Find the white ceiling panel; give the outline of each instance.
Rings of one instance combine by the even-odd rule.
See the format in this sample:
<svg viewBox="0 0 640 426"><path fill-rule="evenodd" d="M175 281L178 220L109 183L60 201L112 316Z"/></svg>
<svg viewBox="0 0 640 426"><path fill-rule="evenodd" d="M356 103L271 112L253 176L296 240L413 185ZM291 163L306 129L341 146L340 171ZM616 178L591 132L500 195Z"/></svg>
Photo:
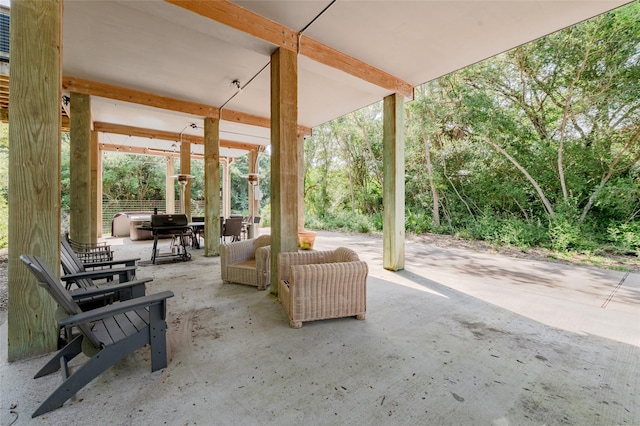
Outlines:
<svg viewBox="0 0 640 426"><path fill-rule="evenodd" d="M164 1L82 1L67 0L64 5L63 74L169 97L270 118L270 56L275 46ZM234 1L239 5L295 31L308 27L301 38L310 37L415 85L421 84L481 60L627 3L627 0L491 1L385 1L325 0L265 1ZM343 72L299 55L299 125L312 127L380 100L391 92ZM93 120L180 133L189 123L196 123L197 129L188 128L183 131L202 136L203 117L194 116L93 97ZM260 144L269 144L269 129L221 121L221 139ZM240 92L230 82L239 80L244 89Z"/></svg>

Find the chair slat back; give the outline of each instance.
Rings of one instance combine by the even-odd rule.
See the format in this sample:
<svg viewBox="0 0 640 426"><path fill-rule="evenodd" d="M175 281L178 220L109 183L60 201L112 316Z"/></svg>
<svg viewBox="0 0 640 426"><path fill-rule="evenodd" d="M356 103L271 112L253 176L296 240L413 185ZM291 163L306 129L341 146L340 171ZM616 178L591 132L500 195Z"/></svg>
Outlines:
<svg viewBox="0 0 640 426"><path fill-rule="evenodd" d="M30 270L36 278L39 285L45 289L62 309L69 315L73 315L81 313L81 309L44 261L36 256L22 254L20 259ZM79 327L85 337L87 337L95 347L100 347L100 343L92 331L90 326L82 323Z"/></svg>
<svg viewBox="0 0 640 426"><path fill-rule="evenodd" d="M61 255L60 257L62 266L65 274L73 274L85 272L85 267L75 253L66 239L62 238L61 241ZM88 278L84 278L73 281L81 288L89 288L93 286L92 280Z"/></svg>
<svg viewBox="0 0 640 426"><path fill-rule="evenodd" d="M67 274L82 272L84 272L84 266L75 253L66 238L61 238L61 261L63 268Z"/></svg>

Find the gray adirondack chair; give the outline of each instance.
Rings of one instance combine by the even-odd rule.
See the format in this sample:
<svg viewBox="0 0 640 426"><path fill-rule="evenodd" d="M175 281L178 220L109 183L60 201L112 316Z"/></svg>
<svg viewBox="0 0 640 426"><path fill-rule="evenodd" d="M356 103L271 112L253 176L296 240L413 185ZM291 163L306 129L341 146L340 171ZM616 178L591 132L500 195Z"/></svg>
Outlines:
<svg viewBox="0 0 640 426"><path fill-rule="evenodd" d="M37 257L23 254L19 258L27 266L37 279L39 285L46 289L68 316L58 321L60 326L67 327L77 326L81 333L57 353L33 378L38 378L62 369L63 382L37 409L31 417L35 417L60 407L87 384L116 363L136 350L147 344L151 345L151 372L167 367L166 340L166 300L174 295L168 291L120 302L83 312L74 299L43 261ZM82 352L90 359L71 374L67 363ZM105 289L83 289L87 294L93 292L98 294Z"/></svg>
<svg viewBox="0 0 640 426"><path fill-rule="evenodd" d="M71 239L68 232L66 232L62 235L62 239L67 241L79 259L83 262L97 262L113 260L113 255L114 253L110 246L104 242L94 243L83 243L75 241Z"/></svg>
<svg viewBox="0 0 640 426"><path fill-rule="evenodd" d="M65 274L60 278L66 283L66 287L69 291L74 283L80 289L84 289L111 285L118 282L130 282L135 278L136 268L136 263L139 258L98 262L85 264L78 258L66 239L62 237L61 242L61 263ZM153 279L143 279L138 281L140 284L112 294L114 295L109 300L104 297L105 303L102 304L125 300L146 295L144 283ZM90 300L80 301L81 306L92 301ZM89 307L94 308L98 305L91 303ZM112 268L119 265L125 265L122 267ZM95 267L103 269L90 269Z"/></svg>
<svg viewBox="0 0 640 426"><path fill-rule="evenodd" d="M60 248L61 250L61 264L66 275L72 278L66 278L68 290L72 283L76 283L79 287L84 288L93 284L91 280L102 279L112 280L117 274L121 282L129 281L135 278L136 266L136 262L141 258L134 258L118 260L112 260L96 262L83 262L74 251L66 238L61 238ZM122 266L114 270L113 266Z"/></svg>

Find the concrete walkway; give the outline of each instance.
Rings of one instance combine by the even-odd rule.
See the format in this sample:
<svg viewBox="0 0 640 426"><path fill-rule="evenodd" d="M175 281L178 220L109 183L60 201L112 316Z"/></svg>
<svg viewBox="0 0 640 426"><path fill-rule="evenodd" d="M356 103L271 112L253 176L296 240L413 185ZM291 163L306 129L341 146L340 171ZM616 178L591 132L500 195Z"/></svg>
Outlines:
<svg viewBox="0 0 640 426"><path fill-rule="evenodd" d="M167 369L150 374L148 349L142 349L101 375L61 408L33 421L29 416L60 380L59 374L35 380L31 378L47 357L7 364L6 312L0 316L1 425L18 424L209 425L371 425L375 424L422 425L537 425L548 424L599 425L640 424L640 274L527 260L406 242L406 270L395 273L382 269L382 240L378 237L319 232L315 249L353 247L369 265L367 318L364 322L349 318L305 323L300 330L290 329L284 311L276 299L251 287L221 283L218 258L202 258L202 250L194 250L192 261L140 266L139 276L152 276L147 293L170 289L177 295L169 301L168 336L170 359ZM150 242L113 241L117 257L150 257Z"/></svg>

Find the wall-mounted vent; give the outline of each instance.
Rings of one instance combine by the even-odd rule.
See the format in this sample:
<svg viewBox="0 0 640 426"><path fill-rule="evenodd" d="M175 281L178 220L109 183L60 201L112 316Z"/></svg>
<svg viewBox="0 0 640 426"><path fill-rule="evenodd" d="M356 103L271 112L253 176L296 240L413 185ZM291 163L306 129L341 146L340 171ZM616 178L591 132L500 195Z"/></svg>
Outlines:
<svg viewBox="0 0 640 426"><path fill-rule="evenodd" d="M8 13L0 12L0 61L5 62L9 62L10 38L9 32L10 30L10 16Z"/></svg>

